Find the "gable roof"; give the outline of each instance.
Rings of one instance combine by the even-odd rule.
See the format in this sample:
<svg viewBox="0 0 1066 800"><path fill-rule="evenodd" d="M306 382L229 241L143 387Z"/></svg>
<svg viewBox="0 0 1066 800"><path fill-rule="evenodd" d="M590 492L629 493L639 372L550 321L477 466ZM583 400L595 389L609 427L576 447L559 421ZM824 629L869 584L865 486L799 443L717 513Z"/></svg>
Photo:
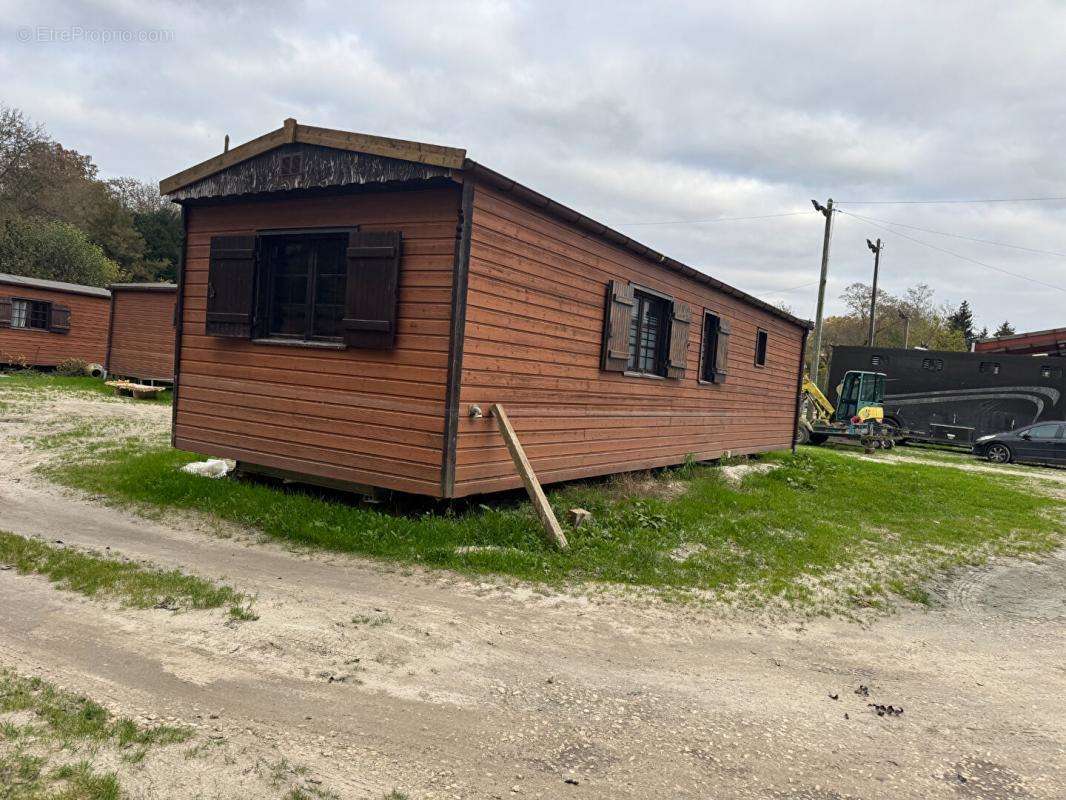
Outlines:
<svg viewBox="0 0 1066 800"><path fill-rule="evenodd" d="M464 172L576 226L672 271L701 282L796 325L810 329L812 323L718 280L703 272L658 252L627 236L468 158L464 149L303 125L290 118L285 120L282 127L160 181L160 194L165 195L179 194L178 203L187 198L180 197L186 187L281 147L291 144L312 145Z"/></svg>
<svg viewBox="0 0 1066 800"><path fill-rule="evenodd" d="M285 144L301 143L375 155L454 169L462 169L466 154L465 150L443 146L297 124L295 119L287 118L281 127L160 181L160 194L171 194L181 188L241 162Z"/></svg>
<svg viewBox="0 0 1066 800"><path fill-rule="evenodd" d="M70 283L4 273L0 273L0 285L20 286L42 290L49 290L105 298L110 298L110 291L104 288Z"/></svg>

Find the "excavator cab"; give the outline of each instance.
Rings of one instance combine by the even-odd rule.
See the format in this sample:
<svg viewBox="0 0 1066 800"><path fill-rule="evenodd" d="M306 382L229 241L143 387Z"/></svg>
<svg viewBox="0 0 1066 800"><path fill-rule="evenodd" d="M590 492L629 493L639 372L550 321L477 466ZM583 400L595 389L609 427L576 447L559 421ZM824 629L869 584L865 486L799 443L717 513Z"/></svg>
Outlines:
<svg viewBox="0 0 1066 800"><path fill-rule="evenodd" d="M886 374L861 371L847 371L838 389L838 401L834 416L835 421L845 423L852 421L856 417L863 422L870 420L883 421L883 408Z"/></svg>

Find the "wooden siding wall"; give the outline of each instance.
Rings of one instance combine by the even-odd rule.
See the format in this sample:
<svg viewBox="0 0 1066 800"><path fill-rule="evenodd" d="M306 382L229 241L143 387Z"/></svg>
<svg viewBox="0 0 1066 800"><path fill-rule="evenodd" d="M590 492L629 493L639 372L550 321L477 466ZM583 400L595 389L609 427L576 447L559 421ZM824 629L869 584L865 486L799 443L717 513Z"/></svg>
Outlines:
<svg viewBox="0 0 1066 800"><path fill-rule="evenodd" d="M541 481L548 482L682 463L689 453L700 459L717 458L727 451L743 454L791 447L793 433L797 374L803 329L699 282L659 268L631 253L590 236L511 197L479 184L475 193L455 490L457 496L514 488L522 485L492 419L470 419L467 413L470 403L486 408L493 402L504 404ZM599 370L607 282L612 279L630 281L669 294L692 307L686 376L679 380L631 377ZM727 383L701 386L697 379L703 310L724 316L732 325ZM756 330L768 331L767 365L754 366Z"/></svg>
<svg viewBox="0 0 1066 800"><path fill-rule="evenodd" d="M458 216L459 186L414 191L370 193L241 202L189 207L182 335L175 420L175 444L178 448L325 478L433 495L440 495L445 390L448 358L451 286ZM397 342L393 350L336 350L266 344L204 336L210 239L213 235L250 234L262 229L359 226L364 230L402 230Z"/></svg>
<svg viewBox="0 0 1066 800"><path fill-rule="evenodd" d="M0 363L27 363L33 366L52 367L71 357L93 363L103 364L106 357L108 327L110 314L110 298L0 284L0 296L47 301L70 308L70 329L67 333L0 327Z"/></svg>
<svg viewBox="0 0 1066 800"><path fill-rule="evenodd" d="M175 342L174 311L177 292L115 289L113 293L112 315L107 366L109 374L143 380L171 381L174 373L174 348Z"/></svg>

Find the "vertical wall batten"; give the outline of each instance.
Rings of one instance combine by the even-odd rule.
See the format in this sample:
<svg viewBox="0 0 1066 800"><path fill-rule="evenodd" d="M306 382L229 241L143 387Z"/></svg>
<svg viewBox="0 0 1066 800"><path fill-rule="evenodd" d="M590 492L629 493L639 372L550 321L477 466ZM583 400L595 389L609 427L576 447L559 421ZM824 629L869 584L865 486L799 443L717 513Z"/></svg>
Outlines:
<svg viewBox="0 0 1066 800"><path fill-rule="evenodd" d="M473 205L475 186L473 181L467 180L463 184L457 231L451 302L451 325L449 337L449 354L445 409L445 421L441 479L441 493L444 498L452 497L454 490L455 470L458 436L459 404L462 374L462 364L469 277L469 262L471 247Z"/></svg>

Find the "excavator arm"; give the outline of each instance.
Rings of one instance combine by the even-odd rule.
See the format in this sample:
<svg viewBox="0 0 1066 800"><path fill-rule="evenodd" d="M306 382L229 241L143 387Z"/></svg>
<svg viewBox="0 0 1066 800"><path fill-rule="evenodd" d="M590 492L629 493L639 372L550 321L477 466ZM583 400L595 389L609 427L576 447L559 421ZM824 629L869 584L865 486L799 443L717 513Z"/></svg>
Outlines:
<svg viewBox="0 0 1066 800"><path fill-rule="evenodd" d="M802 388L803 393L810 403L814 405L818 411L818 416L822 416L826 419L832 419L835 411L834 407L817 386L811 381L809 377L804 376Z"/></svg>

